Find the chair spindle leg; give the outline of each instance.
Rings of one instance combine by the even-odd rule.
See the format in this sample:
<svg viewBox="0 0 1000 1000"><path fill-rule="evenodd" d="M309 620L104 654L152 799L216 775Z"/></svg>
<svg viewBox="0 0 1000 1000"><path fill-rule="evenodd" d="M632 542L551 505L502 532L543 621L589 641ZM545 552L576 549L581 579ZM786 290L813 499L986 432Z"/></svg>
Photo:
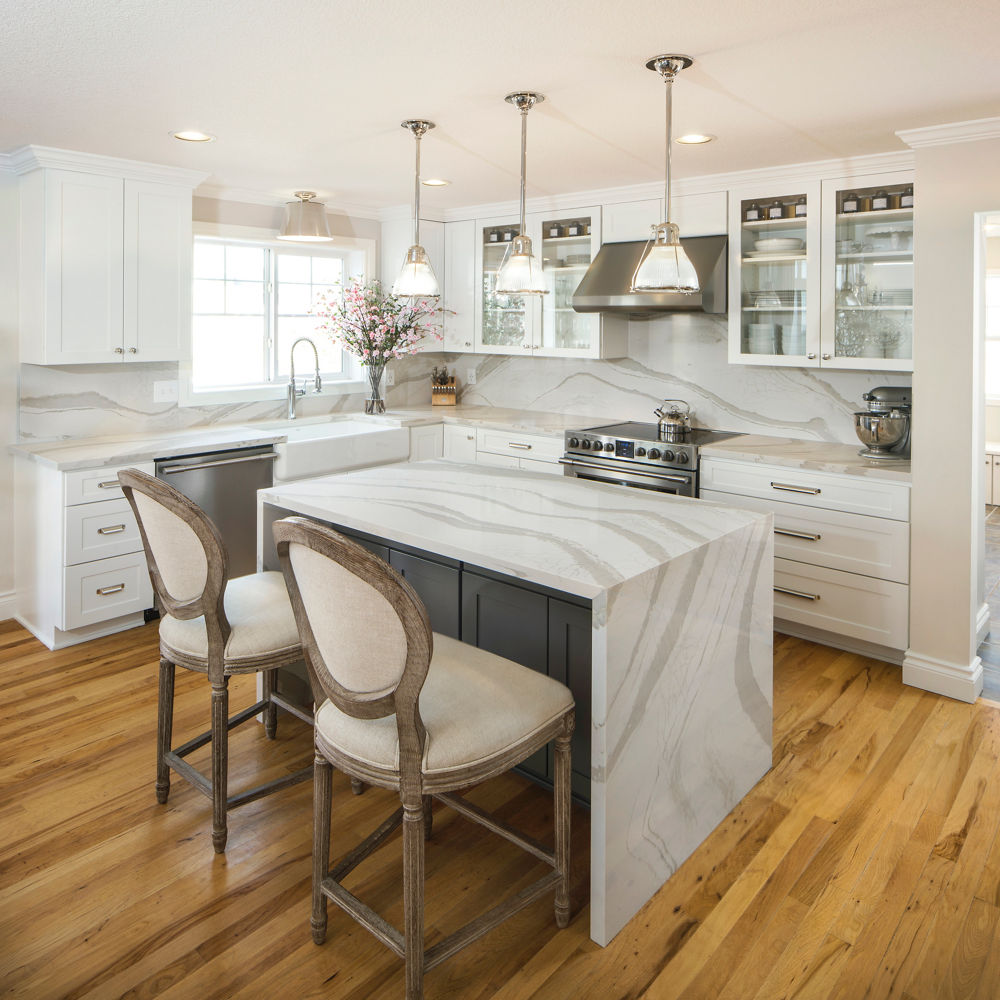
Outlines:
<svg viewBox="0 0 1000 1000"><path fill-rule="evenodd" d="M406 1000L423 1000L424 932L424 823L422 798L413 803L404 802L403 839L404 932Z"/></svg>
<svg viewBox="0 0 1000 1000"><path fill-rule="evenodd" d="M366 786L364 782L360 779L351 777L350 782L353 795L360 795L364 793Z"/></svg>
<svg viewBox="0 0 1000 1000"><path fill-rule="evenodd" d="M215 853L225 852L227 836L228 732L228 677L223 677L220 684L212 686L212 779L213 801L213 826L212 839Z"/></svg>
<svg viewBox="0 0 1000 1000"><path fill-rule="evenodd" d="M574 725L574 719L572 713L567 717L563 733L555 741L554 812L556 868L560 876L555 895L555 915L557 927L565 928L569 921L569 897L568 893L570 842L571 772L571 741Z"/></svg>
<svg viewBox="0 0 1000 1000"><path fill-rule="evenodd" d="M269 702L263 713L264 728L266 737L273 740L276 736L277 718L277 706L270 701L271 697L275 693L277 674L276 668L263 671L262 682L262 689L263 699Z"/></svg>
<svg viewBox="0 0 1000 1000"><path fill-rule="evenodd" d="M423 806L424 830L424 837L425 841L429 841L432 837L433 827L432 796L426 795L422 798Z"/></svg>
<svg viewBox="0 0 1000 1000"><path fill-rule="evenodd" d="M327 876L329 869L331 815L332 805L332 765L318 750L314 759L313 853L311 930L314 943L323 944L327 929L327 898L321 891L321 883Z"/></svg>
<svg viewBox="0 0 1000 1000"><path fill-rule="evenodd" d="M170 787L170 769L165 760L165 754L171 750L175 664L161 657L159 673L158 713L156 797L158 804L166 803Z"/></svg>

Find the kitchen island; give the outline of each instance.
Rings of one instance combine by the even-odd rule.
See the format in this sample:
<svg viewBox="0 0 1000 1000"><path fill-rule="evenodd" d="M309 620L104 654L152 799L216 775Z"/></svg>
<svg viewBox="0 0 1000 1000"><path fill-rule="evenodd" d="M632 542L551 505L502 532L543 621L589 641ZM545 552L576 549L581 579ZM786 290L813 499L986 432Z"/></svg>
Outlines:
<svg viewBox="0 0 1000 1000"><path fill-rule="evenodd" d="M771 516L716 506L709 503L542 474L434 461L392 466L299 482L259 492L261 563L274 565L270 526L276 518L293 512L382 542L386 550L423 553L455 573L454 594L471 593L470 582L484 580L536 595L559 607L582 608L589 629L591 860L591 937L606 945L770 767L772 724L772 600L773 550ZM476 640L465 613L455 618L462 641ZM432 624L447 619L447 600L431 608Z"/></svg>

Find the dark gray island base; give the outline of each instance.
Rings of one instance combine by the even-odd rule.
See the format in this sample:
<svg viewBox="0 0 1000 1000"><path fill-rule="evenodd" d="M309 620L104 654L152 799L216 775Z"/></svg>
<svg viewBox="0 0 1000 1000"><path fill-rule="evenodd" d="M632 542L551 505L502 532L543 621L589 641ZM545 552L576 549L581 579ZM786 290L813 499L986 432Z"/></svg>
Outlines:
<svg viewBox="0 0 1000 1000"><path fill-rule="evenodd" d="M464 562L413 548L335 523L311 518L351 538L389 563L409 582L426 606L433 630L496 654L557 679L568 686L575 697L577 722L572 745L572 787L575 800L590 806L591 711L591 602L579 597L539 586ZM263 508L264 543L263 566L267 569L280 569L271 531L272 522L296 513L266 503ZM550 788L554 777L551 745L528 759L517 771ZM279 686L305 693L307 683L300 666L283 671Z"/></svg>

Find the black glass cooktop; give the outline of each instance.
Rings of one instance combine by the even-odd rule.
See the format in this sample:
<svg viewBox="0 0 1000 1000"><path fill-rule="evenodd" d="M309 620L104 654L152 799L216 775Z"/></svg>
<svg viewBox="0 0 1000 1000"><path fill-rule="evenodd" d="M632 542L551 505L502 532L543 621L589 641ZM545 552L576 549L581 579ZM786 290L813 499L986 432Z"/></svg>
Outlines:
<svg viewBox="0 0 1000 1000"><path fill-rule="evenodd" d="M650 442L659 442L658 423L626 422L624 423L588 428L584 432L623 439ZM717 431L693 427L689 435L685 437L684 442L699 446L717 442L736 436L736 432Z"/></svg>

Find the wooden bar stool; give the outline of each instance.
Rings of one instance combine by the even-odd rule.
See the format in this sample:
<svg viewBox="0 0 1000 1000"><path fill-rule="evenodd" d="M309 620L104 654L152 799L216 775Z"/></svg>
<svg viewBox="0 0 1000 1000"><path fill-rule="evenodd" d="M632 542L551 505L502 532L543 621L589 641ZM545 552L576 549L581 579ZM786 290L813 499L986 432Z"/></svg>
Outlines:
<svg viewBox="0 0 1000 1000"><path fill-rule="evenodd" d="M164 613L159 625L160 647L156 797L161 804L168 800L171 768L213 800L213 847L218 854L224 852L227 839L227 811L309 778L312 766L232 796L228 796L228 731L263 712L266 737L275 738L278 707L312 725L312 715L283 698L275 689L276 669L303 659L296 626L281 573L269 572L228 580L226 551L215 525L195 503L168 485L136 469L120 471L118 479L137 520L154 589ZM211 686L211 729L171 750L175 664L207 675ZM228 683L231 674L263 673L263 700L229 718ZM182 758L211 741L212 749L212 775L210 780Z"/></svg>
<svg viewBox="0 0 1000 1000"><path fill-rule="evenodd" d="M431 631L425 607L408 583L381 559L335 532L298 517L274 523L275 540L301 639L317 707L315 729L312 935L317 944L325 941L328 899L333 900L405 961L406 1000L421 999L423 974L542 895L554 889L556 925L565 928L569 918L568 882L570 834L570 742L574 725L574 701L568 689L559 682L510 661ZM550 865L554 871L424 951L424 840L431 835L431 798L438 799ZM452 793L509 770L555 739L555 848L551 851ZM330 869L332 766L366 783L399 791L402 808ZM402 825L403 833L404 930L397 930L343 886L342 879Z"/></svg>

